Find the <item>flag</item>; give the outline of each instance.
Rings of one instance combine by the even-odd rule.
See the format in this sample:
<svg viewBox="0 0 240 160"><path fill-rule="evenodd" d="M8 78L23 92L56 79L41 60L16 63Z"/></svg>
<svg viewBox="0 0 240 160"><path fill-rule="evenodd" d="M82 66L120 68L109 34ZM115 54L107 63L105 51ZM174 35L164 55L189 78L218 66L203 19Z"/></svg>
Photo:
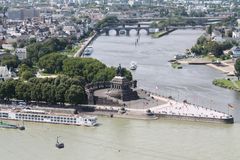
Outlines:
<svg viewBox="0 0 240 160"><path fill-rule="evenodd" d="M230 104L228 104L228 108L232 109L236 108Z"/></svg>

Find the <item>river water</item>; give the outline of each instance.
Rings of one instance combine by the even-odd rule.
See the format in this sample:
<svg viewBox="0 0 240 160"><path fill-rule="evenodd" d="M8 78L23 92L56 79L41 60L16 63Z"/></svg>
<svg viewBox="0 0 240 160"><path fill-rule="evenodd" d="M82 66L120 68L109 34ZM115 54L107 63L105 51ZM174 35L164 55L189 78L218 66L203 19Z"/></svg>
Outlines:
<svg viewBox="0 0 240 160"><path fill-rule="evenodd" d="M97 120L102 124L96 128L34 123L26 123L26 131L0 129L0 138L1 146L0 151L1 159L6 160L95 160L200 160L207 159L214 160L237 160L240 156L240 143L238 139L240 138L240 123L236 123L232 125L207 123L177 121L157 120L148 121L142 120L115 119L100 117ZM212 104L208 106L225 111L224 104L231 103L237 106L239 103L239 96L237 93L216 87L211 84L212 79L216 77L223 77L224 75L219 72L205 66L183 66L183 70L174 70L166 61L172 58L175 54L184 52L186 48L190 48L203 31L193 30L179 30L159 39L152 39L142 33L138 47L134 45L136 38L133 32L130 37L101 36L93 43L94 49L93 57L97 58L107 64L116 66L120 63L127 68L131 60L137 61L138 65L137 71L133 72L134 78L138 80L139 87L147 89L166 95L172 95L180 100L186 98L201 105ZM60 140L64 141L66 147L60 150L55 148L56 136L61 136ZM238 121L239 118L239 108L236 108L232 113ZM156 91L156 84L160 88Z"/></svg>

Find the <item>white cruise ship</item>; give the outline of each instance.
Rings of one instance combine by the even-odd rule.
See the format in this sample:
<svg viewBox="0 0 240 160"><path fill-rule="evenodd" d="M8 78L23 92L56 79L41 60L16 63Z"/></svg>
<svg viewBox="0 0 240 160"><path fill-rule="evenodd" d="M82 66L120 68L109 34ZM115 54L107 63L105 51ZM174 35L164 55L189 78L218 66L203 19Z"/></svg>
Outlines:
<svg viewBox="0 0 240 160"><path fill-rule="evenodd" d="M36 122L50 123L57 124L61 124L72 125L93 126L97 125L97 117L83 116L72 114L64 114L47 112L42 110L22 109L0 109L0 119L11 120L27 121Z"/></svg>

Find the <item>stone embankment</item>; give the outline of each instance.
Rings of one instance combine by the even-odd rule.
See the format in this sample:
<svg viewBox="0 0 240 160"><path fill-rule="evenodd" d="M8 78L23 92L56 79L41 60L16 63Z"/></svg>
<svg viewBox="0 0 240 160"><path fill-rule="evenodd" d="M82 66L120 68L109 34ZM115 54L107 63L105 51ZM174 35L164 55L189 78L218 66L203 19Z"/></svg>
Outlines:
<svg viewBox="0 0 240 160"><path fill-rule="evenodd" d="M178 102L174 100L170 97L164 97L150 92L144 91L148 93L149 97L154 101L158 101L165 102L165 103L155 106L147 108L129 108L126 106L122 112L123 107L116 107L104 105L92 105L92 107L94 107L95 112L89 112L89 114L100 115L102 115L110 117L127 118L140 119L153 119L162 118L182 120L195 121L206 122L229 123L234 123L234 119L232 116L222 112L189 103L186 101L182 102Z"/></svg>
<svg viewBox="0 0 240 160"><path fill-rule="evenodd" d="M97 33L94 33L91 37L87 38L87 40L82 44L80 48L74 55L74 57L81 57L82 55L82 54L89 44L97 37Z"/></svg>
<svg viewBox="0 0 240 160"><path fill-rule="evenodd" d="M171 29L167 31L158 32L153 34L152 37L155 38L159 38L168 34L176 30L177 29Z"/></svg>

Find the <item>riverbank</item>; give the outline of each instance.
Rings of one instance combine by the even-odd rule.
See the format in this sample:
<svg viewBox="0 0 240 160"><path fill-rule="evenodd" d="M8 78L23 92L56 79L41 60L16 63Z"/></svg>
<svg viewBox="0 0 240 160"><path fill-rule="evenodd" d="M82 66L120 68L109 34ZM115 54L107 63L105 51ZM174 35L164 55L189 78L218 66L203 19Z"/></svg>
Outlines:
<svg viewBox="0 0 240 160"><path fill-rule="evenodd" d="M181 64L198 65L205 65L212 68L222 72L225 74L232 76L234 75L234 70L235 72L234 66L234 62L231 60L220 61L220 63L216 64L212 63L212 60L205 57L203 58L190 58L178 60L176 61Z"/></svg>
<svg viewBox="0 0 240 160"><path fill-rule="evenodd" d="M81 57L82 55L82 54L88 45L96 38L98 34L96 33L94 33L91 37L87 38L85 42L82 44L81 45L79 49L74 55L74 57Z"/></svg>
<svg viewBox="0 0 240 160"><path fill-rule="evenodd" d="M236 81L229 79L217 79L213 81L213 84L220 87L229 89L234 90L240 92L240 81Z"/></svg>
<svg viewBox="0 0 240 160"><path fill-rule="evenodd" d="M94 112L86 112L86 114L97 115L115 118L141 119L143 120L152 119L169 119L189 121L209 122L226 123L234 123L234 120L232 116L222 112L193 104L187 102L186 100L182 102L178 102L170 97L165 97L149 92L145 91L149 96L152 100L150 101L156 101L156 102L160 101L164 103L162 103L154 106L150 106L146 108L144 107L139 107L131 102L132 104L131 108L127 107L123 108L124 107L117 107L105 105L93 105L94 109ZM148 102L153 103L154 102Z"/></svg>
<svg viewBox="0 0 240 160"><path fill-rule="evenodd" d="M149 92L145 91L152 100L152 101L161 102L163 103L148 102L156 105L154 106L150 105L149 107L145 107L141 108L137 105L133 105L128 107L111 106L107 105L88 105L76 106L72 108L60 108L54 107L33 105L29 106L25 106L24 108L30 108L34 110L38 110L47 112L51 113L62 114L78 114L82 116L88 115L101 116L112 118L134 119L143 120L169 119L189 121L209 122L226 123L234 123L234 120L232 116L225 113L193 104L187 102L186 100L182 102L178 102L170 97L165 97ZM12 105L5 105L1 104L0 108L6 109L7 108L22 109L22 106Z"/></svg>
<svg viewBox="0 0 240 160"><path fill-rule="evenodd" d="M176 30L177 29L171 29L171 30L159 32L155 32L157 33L152 34L152 38L159 38L172 32Z"/></svg>

